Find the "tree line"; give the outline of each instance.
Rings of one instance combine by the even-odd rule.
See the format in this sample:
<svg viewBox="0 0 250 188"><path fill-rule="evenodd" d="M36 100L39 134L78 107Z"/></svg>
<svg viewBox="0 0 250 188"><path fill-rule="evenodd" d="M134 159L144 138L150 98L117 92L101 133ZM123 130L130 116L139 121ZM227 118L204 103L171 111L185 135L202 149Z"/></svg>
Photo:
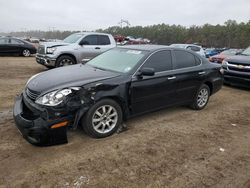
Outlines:
<svg viewBox="0 0 250 188"><path fill-rule="evenodd" d="M122 28L116 26L112 27L102 30L97 31L110 33L114 35L119 34L126 36L131 35L131 36L147 38L151 40L152 43L159 44L167 45L175 43L197 43L203 46L208 47L216 47L220 48L224 47L237 48L245 48L250 46L250 20L246 23L238 23L234 20L228 20L222 25L214 25L206 24L202 26L196 26L186 27L179 25L173 25L161 24L149 26L141 27L143 26L127 27Z"/></svg>
<svg viewBox="0 0 250 188"><path fill-rule="evenodd" d="M245 48L250 45L250 20L244 24L244 22L238 23L234 20L228 20L222 25L214 25L206 24L202 26L198 26L194 25L190 27L186 27L179 25L157 24L159 25L143 26L125 27L113 26L106 29L99 29L95 31L99 32L103 32L108 33L115 35L119 35L139 37L148 38L151 42L155 44L159 44L168 45L174 43L197 43L205 47L216 47L220 48L224 47L237 48ZM78 32L78 31L24 31L22 32L14 32L8 33L8 35L21 37L24 36L30 36L39 38L52 39L62 39L73 33Z"/></svg>

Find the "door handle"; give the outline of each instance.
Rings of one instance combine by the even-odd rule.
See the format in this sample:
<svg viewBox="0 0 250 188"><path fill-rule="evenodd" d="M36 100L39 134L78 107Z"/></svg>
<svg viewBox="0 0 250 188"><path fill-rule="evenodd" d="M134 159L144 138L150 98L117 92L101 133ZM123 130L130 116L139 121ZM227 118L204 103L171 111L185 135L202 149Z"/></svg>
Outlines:
<svg viewBox="0 0 250 188"><path fill-rule="evenodd" d="M102 49L100 47L96 47L95 49Z"/></svg>
<svg viewBox="0 0 250 188"><path fill-rule="evenodd" d="M206 74L205 73L207 72L203 71L198 73L200 75Z"/></svg>
<svg viewBox="0 0 250 188"><path fill-rule="evenodd" d="M177 78L174 76L170 76L172 77L168 77L168 80L172 80Z"/></svg>

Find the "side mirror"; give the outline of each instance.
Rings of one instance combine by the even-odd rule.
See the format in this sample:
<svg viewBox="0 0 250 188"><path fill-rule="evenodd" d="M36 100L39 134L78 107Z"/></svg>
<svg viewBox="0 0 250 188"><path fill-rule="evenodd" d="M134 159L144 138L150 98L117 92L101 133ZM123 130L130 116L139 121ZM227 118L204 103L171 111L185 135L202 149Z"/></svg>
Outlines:
<svg viewBox="0 0 250 188"><path fill-rule="evenodd" d="M153 68L145 68L147 67L143 68L139 71L141 77L142 76L154 76L155 74L155 72Z"/></svg>

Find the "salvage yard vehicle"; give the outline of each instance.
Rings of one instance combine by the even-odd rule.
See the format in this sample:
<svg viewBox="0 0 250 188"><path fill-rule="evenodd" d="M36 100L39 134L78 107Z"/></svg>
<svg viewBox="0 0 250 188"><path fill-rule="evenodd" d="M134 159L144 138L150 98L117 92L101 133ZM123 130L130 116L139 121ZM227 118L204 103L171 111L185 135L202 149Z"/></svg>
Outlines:
<svg viewBox="0 0 250 188"><path fill-rule="evenodd" d="M101 138L109 136L116 132L123 122L129 118L134 116L172 106L185 105L189 105L192 109L199 110L203 109L207 104L211 95L221 89L223 80L219 65L210 63L204 58L191 51L183 49L157 45L132 45L112 49L96 57L85 64L79 64L55 69L40 73L30 78L25 87L24 91L16 100L14 108L14 117L17 127L28 142L37 145L49 145L67 143L67 126L76 129L78 125L82 126L85 133L94 138Z"/></svg>
<svg viewBox="0 0 250 188"><path fill-rule="evenodd" d="M76 64L77 63L81 63L86 62L98 55L112 48L116 47L116 43L112 35L103 33L87 32L83 32L79 33L75 33L71 35L66 38L61 42L45 42L41 44L38 48L38 53L36 58L37 63L41 64L49 68L54 67L58 67Z"/></svg>
<svg viewBox="0 0 250 188"><path fill-rule="evenodd" d="M206 58L208 58L215 55L219 54L221 51L217 49L213 48L208 48L205 50L205 54Z"/></svg>
<svg viewBox="0 0 250 188"><path fill-rule="evenodd" d="M222 52L219 54L209 57L209 61L215 63L222 63L222 62L225 58L239 54L241 51L242 50L236 49L230 49L226 50Z"/></svg>
<svg viewBox="0 0 250 188"><path fill-rule="evenodd" d="M182 48L191 50L197 53L203 57L205 57L205 53L202 47L194 44L171 44L170 46L178 48Z"/></svg>
<svg viewBox="0 0 250 188"><path fill-rule="evenodd" d="M243 87L250 88L250 47L248 47L248 48L238 55L229 57L225 59L222 63L222 67L224 72L224 83L233 85L237 85Z"/></svg>
<svg viewBox="0 0 250 188"><path fill-rule="evenodd" d="M14 54L21 55L27 57L31 55L31 54L35 54L37 51L36 47L32 44L24 40L14 37L0 37L0 54L5 55Z"/></svg>

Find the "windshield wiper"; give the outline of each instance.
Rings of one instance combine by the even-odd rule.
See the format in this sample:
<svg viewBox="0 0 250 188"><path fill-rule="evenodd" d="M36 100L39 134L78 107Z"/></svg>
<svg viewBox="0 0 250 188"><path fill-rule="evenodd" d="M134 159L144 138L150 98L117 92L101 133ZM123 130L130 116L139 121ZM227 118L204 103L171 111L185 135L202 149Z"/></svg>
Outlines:
<svg viewBox="0 0 250 188"><path fill-rule="evenodd" d="M96 69L103 70L103 71L107 71L108 69L98 67L92 66Z"/></svg>

